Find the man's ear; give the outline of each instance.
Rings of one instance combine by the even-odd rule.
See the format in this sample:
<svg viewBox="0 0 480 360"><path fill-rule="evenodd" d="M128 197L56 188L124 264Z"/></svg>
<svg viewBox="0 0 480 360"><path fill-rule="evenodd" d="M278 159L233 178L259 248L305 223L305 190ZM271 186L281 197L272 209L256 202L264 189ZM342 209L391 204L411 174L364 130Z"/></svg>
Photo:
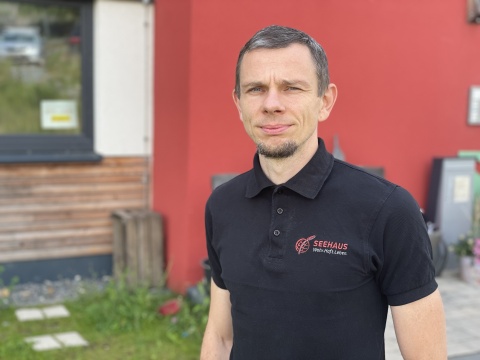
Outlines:
<svg viewBox="0 0 480 360"><path fill-rule="evenodd" d="M329 116L331 111L332 111L334 105L337 98L338 91L336 85L331 83L332 84L329 84L326 90L322 96L322 101L323 103L322 108L319 115L319 122L326 120Z"/></svg>
<svg viewBox="0 0 480 360"><path fill-rule="evenodd" d="M236 106L239 113L240 120L243 122L243 118L241 109L240 104L240 100L235 91L235 88L232 92L233 102L234 100L235 106Z"/></svg>

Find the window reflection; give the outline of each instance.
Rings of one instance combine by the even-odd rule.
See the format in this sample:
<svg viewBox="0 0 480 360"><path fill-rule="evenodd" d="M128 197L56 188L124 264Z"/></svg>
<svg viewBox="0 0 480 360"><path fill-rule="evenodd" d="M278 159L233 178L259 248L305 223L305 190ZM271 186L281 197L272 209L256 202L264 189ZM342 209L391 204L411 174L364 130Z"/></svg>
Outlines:
<svg viewBox="0 0 480 360"><path fill-rule="evenodd" d="M43 60L42 57L42 43L39 31L39 29L34 27L8 27L3 30L3 34L0 40L0 57L9 58L22 62L37 64L41 64Z"/></svg>
<svg viewBox="0 0 480 360"><path fill-rule="evenodd" d="M81 84L80 7L8 2L2 1L0 5L0 135L29 135L56 134L61 135L81 133Z"/></svg>

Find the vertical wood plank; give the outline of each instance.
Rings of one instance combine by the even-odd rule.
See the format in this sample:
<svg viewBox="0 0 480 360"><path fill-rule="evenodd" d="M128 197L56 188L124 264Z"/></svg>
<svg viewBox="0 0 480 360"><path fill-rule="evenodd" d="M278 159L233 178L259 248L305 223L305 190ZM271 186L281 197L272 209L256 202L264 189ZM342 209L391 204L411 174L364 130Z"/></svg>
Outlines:
<svg viewBox="0 0 480 360"><path fill-rule="evenodd" d="M151 246L152 280L152 286L157 286L155 287L163 286L164 278L164 243L163 220L160 214L154 212L150 213L149 221L151 241Z"/></svg>
<svg viewBox="0 0 480 360"><path fill-rule="evenodd" d="M126 269L127 277L127 284L134 287L137 283L138 275L138 250L137 223L134 218L128 218L124 223L126 231L126 251L127 265Z"/></svg>

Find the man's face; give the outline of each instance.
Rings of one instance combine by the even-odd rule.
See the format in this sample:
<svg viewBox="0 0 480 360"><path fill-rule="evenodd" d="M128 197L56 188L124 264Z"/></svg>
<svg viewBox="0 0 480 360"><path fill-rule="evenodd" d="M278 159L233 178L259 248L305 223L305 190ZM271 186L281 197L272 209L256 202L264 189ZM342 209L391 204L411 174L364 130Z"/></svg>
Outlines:
<svg viewBox="0 0 480 360"><path fill-rule="evenodd" d="M327 118L333 104L328 97L332 91L331 85L325 95L319 96L318 91L318 82L314 63L309 50L306 46L299 44L293 44L285 48L277 49L256 49L245 54L240 69L240 97L234 96L234 100L247 133L255 143L260 154L267 157L280 158L290 156L307 144L312 145L317 143L317 123Z"/></svg>

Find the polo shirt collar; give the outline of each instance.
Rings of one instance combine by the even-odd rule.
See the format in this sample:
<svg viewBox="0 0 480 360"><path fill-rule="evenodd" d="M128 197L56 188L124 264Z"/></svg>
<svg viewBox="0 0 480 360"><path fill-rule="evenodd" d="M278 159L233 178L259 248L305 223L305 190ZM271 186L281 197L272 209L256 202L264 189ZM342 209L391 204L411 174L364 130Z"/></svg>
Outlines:
<svg viewBox="0 0 480 360"><path fill-rule="evenodd" d="M332 155L326 150L323 140L318 138L318 149L310 161L293 177L281 186L286 187L307 198L312 199L316 197L329 175L333 166L334 160ZM253 172L250 173L250 177L247 184L246 193L246 198L252 198L259 194L263 189L276 186L268 179L261 168L258 152L254 158Z"/></svg>

